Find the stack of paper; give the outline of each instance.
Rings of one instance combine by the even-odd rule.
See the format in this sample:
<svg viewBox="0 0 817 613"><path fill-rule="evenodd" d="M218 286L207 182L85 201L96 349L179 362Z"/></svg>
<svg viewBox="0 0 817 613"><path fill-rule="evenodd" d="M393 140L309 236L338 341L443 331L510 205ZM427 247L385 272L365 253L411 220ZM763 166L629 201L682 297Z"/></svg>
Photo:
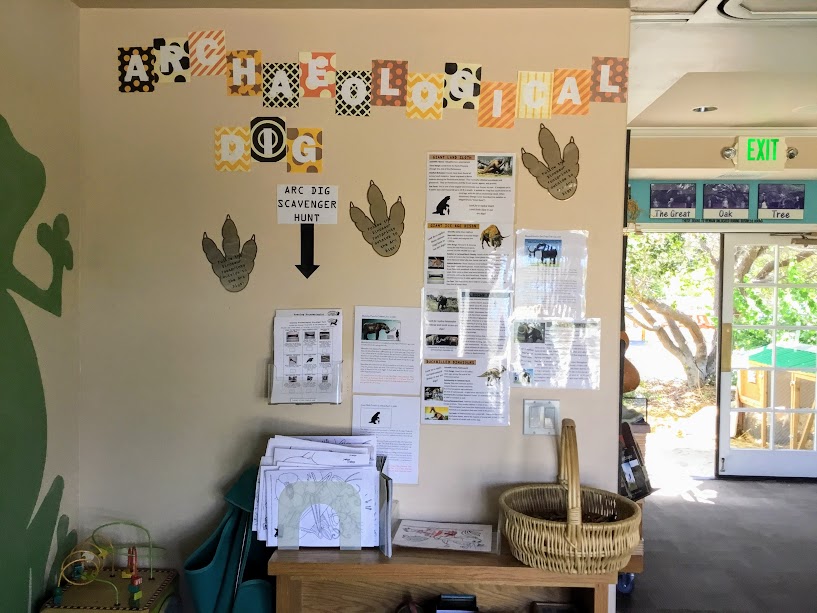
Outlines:
<svg viewBox="0 0 817 613"><path fill-rule="evenodd" d="M381 474L378 461L375 436L310 436L298 437L276 436L269 440L265 454L260 463L253 519L253 530L257 532L258 538L269 546L279 546L279 528L298 524L298 547L341 547L341 527L355 529L354 539L362 547L377 547L379 543L380 484ZM349 500L354 501L354 509L349 507ZM357 515L358 496L361 511Z"/></svg>

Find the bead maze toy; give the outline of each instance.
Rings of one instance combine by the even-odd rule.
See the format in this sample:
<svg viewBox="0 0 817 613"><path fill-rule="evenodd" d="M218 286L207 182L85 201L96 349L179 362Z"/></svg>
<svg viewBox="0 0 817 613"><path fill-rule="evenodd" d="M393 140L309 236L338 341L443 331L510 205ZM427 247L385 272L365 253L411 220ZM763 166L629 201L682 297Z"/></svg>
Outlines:
<svg viewBox="0 0 817 613"><path fill-rule="evenodd" d="M53 595L41 609L41 613L49 613L67 610L83 613L91 613L99 611L141 611L151 613L180 613L181 609L178 593L178 573L173 569L154 569L154 555L159 547L154 543L148 530L134 522L116 521L101 525L93 531L88 539L79 545L62 560L58 577L58 583ZM147 538L145 542L118 544L103 534L103 530L113 526L128 526L144 532ZM139 568L139 551L146 551L147 568ZM125 556L127 561L121 568L117 568L117 556Z"/></svg>

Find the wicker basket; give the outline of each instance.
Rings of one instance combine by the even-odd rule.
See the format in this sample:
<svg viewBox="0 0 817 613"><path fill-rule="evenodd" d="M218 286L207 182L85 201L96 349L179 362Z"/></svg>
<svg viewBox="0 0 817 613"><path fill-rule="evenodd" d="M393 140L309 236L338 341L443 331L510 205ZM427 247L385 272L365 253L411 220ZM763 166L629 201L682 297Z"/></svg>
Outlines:
<svg viewBox="0 0 817 613"><path fill-rule="evenodd" d="M502 528L514 557L528 566L545 569L553 572L591 574L618 571L626 565L633 550L640 541L639 529L642 514L637 504L625 497L599 489L580 486L575 423L570 418L562 421L559 466L559 484L534 484L515 487L504 492L498 500L504 517ZM582 522L583 510L586 515L613 520L600 523ZM559 514L567 519L562 521L541 518Z"/></svg>

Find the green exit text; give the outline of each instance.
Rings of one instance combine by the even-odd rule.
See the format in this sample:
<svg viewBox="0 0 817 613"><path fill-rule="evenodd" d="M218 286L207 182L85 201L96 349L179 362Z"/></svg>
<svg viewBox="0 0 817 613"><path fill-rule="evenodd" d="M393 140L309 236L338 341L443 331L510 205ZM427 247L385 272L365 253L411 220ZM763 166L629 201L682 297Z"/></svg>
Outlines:
<svg viewBox="0 0 817 613"><path fill-rule="evenodd" d="M745 159L748 161L777 161L779 138L748 138L746 142L746 155Z"/></svg>

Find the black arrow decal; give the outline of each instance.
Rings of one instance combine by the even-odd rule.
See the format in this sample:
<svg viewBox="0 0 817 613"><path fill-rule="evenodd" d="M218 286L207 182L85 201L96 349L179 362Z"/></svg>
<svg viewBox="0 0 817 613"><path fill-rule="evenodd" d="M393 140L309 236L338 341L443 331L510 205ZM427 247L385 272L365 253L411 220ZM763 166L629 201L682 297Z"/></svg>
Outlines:
<svg viewBox="0 0 817 613"><path fill-rule="evenodd" d="M314 224L301 224L301 263L296 266L305 278L309 278L320 266L314 264Z"/></svg>

